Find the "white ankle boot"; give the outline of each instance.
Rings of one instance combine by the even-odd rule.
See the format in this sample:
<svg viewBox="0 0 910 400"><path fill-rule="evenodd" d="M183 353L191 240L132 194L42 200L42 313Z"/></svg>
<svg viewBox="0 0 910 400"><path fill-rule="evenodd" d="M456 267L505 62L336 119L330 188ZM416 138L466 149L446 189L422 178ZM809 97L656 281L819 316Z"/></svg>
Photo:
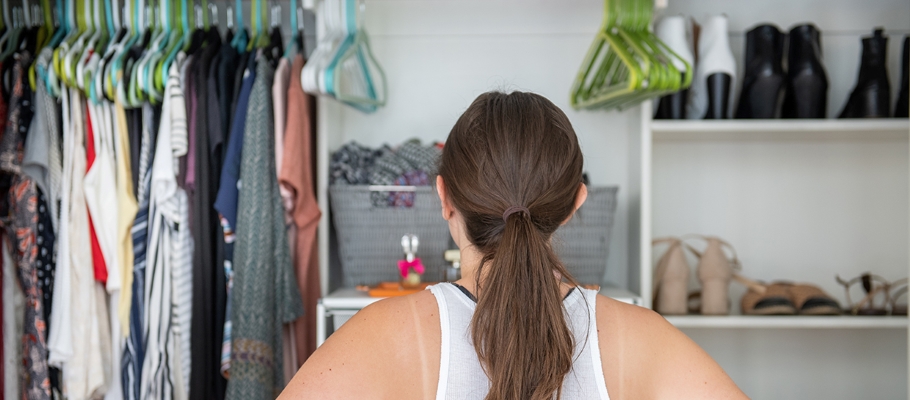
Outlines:
<svg viewBox="0 0 910 400"><path fill-rule="evenodd" d="M721 118L732 118L733 94L736 84L736 63L729 46L727 17L723 15L717 15L708 17L702 25L698 40L697 51L698 55L687 113L688 119ZM725 98L720 98L716 95L712 95L712 92L726 92ZM724 90L718 85L723 85Z"/></svg>

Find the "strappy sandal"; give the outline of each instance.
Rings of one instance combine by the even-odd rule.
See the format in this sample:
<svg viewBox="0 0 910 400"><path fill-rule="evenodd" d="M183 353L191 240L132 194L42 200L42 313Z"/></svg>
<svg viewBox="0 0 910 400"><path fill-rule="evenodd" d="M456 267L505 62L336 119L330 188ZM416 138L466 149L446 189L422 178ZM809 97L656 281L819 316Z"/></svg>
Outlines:
<svg viewBox="0 0 910 400"><path fill-rule="evenodd" d="M741 300L742 313L745 315L793 315L797 314L797 309L792 300L789 286L785 284L775 284L765 285L750 280L749 290L743 296Z"/></svg>
<svg viewBox="0 0 910 400"><path fill-rule="evenodd" d="M686 247L700 259L696 270L701 286L700 301L701 299L700 313L704 315L728 315L730 311L729 289L730 283L737 271L742 269L734 248L727 242L717 237L694 235L686 235L681 240L686 241L692 239L698 239L707 242L704 251L698 251L686 242ZM730 252L733 258L728 258L724 250L725 246Z"/></svg>
<svg viewBox="0 0 910 400"><path fill-rule="evenodd" d="M898 300L902 297L906 297L908 290L908 278L904 278L891 283L888 294L890 306L890 311L892 315L904 316L908 315L908 306L906 302L898 305Z"/></svg>
<svg viewBox="0 0 910 400"><path fill-rule="evenodd" d="M891 285L889 282L880 276L869 273L865 273L857 277L847 280L842 279L839 275L836 278L837 282L844 286L846 300L849 305L845 312L852 315L875 316L887 315L888 311L885 306L888 302L889 295L888 295ZM866 295L859 301L853 304L850 294L850 287L860 282ZM874 299L880 295L884 298L883 303L876 305Z"/></svg>
<svg viewBox="0 0 910 400"><path fill-rule="evenodd" d="M742 297L741 304L743 314L752 315L840 315L841 311L839 303L818 287L810 284L796 284L785 282L777 282L767 285L737 275L733 278L748 287L749 291Z"/></svg>
<svg viewBox="0 0 910 400"><path fill-rule="evenodd" d="M652 245L657 245L669 242L669 246L658 262L654 276L653 290L654 296L653 302L655 311L664 315L685 315L687 311L686 303L688 282L689 268L685 255L681 240L677 238L662 238L653 240Z"/></svg>

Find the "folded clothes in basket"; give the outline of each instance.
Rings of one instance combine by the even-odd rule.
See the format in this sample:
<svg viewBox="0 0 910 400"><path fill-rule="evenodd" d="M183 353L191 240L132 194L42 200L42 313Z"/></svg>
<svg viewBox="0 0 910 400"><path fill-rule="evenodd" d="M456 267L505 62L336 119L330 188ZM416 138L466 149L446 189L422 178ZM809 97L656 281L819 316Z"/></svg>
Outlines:
<svg viewBox="0 0 910 400"><path fill-rule="evenodd" d="M395 148L385 145L381 148L375 150L354 142L346 144L332 154L330 183L338 185L386 185L425 186L432 185L435 180L441 149L436 143L425 147L416 139L412 139ZM413 205L414 194L407 192L375 192L371 194L371 202L377 206L409 207Z"/></svg>

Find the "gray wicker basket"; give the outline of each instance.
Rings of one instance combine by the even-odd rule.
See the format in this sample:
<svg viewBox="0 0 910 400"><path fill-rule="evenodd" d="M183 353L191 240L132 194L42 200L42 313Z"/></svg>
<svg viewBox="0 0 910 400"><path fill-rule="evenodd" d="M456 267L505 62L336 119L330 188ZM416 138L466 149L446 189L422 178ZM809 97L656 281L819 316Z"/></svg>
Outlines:
<svg viewBox="0 0 910 400"><path fill-rule="evenodd" d="M441 218L441 204L433 187L408 187L398 191L414 191L414 205L408 208L378 207L371 200L371 193L376 192L377 187L336 185L329 188L332 214L341 265L343 286L373 285L383 281L399 281L396 263L403 255L400 243L404 234L416 234L420 240L418 254L427 268L422 280L429 282L442 280L445 263L442 253L449 248L451 241L446 221ZM571 221L556 232L554 239L554 247L569 270L580 283L600 284L604 276L618 188L614 187L590 187L588 199Z"/></svg>
<svg viewBox="0 0 910 400"><path fill-rule="evenodd" d="M568 223L557 230L552 241L555 250L568 270L579 283L586 284L603 284L607 263L612 228L616 206L618 187L589 187L587 200Z"/></svg>
<svg viewBox="0 0 910 400"><path fill-rule="evenodd" d="M372 285L385 281L399 281L397 261L403 258L401 239L404 234L416 234L419 238L419 248L417 253L426 267L423 280L429 282L442 280L445 264L442 253L449 248L450 236L447 223L442 217L440 201L433 187L412 187L410 191L415 192L413 207L405 208L381 207L373 206L370 194L377 191L368 186L347 186L338 185L330 187L330 201L342 270L343 286Z"/></svg>

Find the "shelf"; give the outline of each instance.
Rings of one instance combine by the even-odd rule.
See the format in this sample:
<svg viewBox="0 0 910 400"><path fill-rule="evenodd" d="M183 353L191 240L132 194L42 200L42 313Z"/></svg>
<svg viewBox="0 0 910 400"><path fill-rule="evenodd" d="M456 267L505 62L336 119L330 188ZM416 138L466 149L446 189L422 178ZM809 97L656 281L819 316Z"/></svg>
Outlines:
<svg viewBox="0 0 910 400"><path fill-rule="evenodd" d="M907 140L910 133L910 119L887 119L851 120L829 119L801 120L681 120L677 121L657 120L650 122L654 141L785 141L866 140Z"/></svg>
<svg viewBox="0 0 910 400"><path fill-rule="evenodd" d="M737 328L792 329L813 328L846 329L908 329L908 317L892 316L666 316L667 320L678 328Z"/></svg>

